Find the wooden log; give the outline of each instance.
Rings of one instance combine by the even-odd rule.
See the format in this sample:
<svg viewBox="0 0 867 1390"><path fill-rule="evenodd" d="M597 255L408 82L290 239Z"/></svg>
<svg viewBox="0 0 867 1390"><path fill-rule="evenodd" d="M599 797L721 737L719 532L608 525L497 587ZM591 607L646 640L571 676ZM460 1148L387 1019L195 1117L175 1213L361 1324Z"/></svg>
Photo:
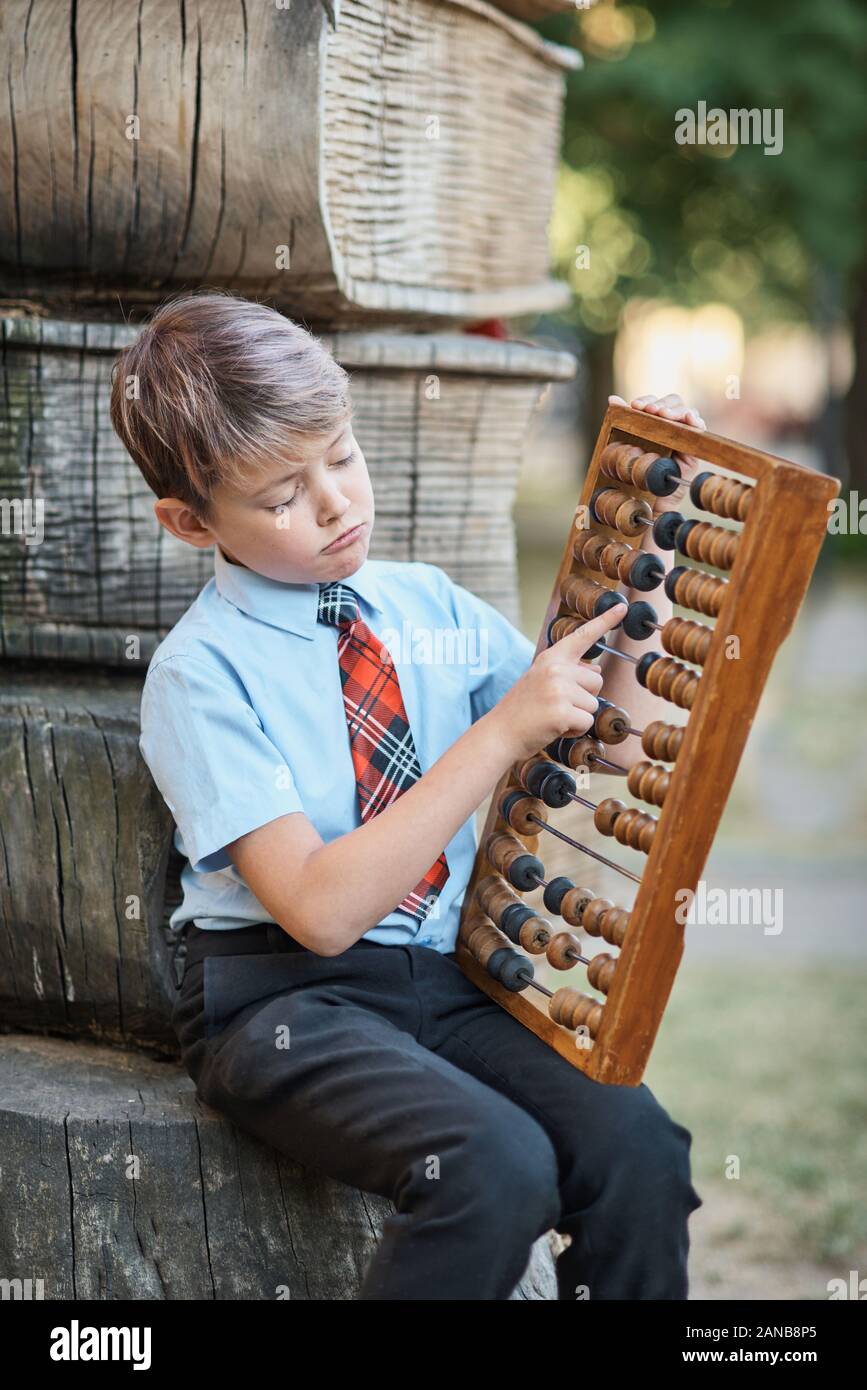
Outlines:
<svg viewBox="0 0 867 1390"><path fill-rule="evenodd" d="M180 897L178 873L182 860L172 846L173 822L138 749L141 673L66 669L52 676L7 662L0 691L0 987L0 1023L7 1028L40 1028L62 1034L146 1045L176 1058L179 1048L169 1018L179 977L174 968L178 941L167 920Z"/></svg>
<svg viewBox="0 0 867 1390"><path fill-rule="evenodd" d="M573 13L577 10L588 9L595 0L492 0L492 3L506 14L523 21L535 24L555 14Z"/></svg>
<svg viewBox="0 0 867 1390"><path fill-rule="evenodd" d="M0 1148L3 1154L3 1199L0 1203L0 1265L14 1296L59 1300L354 1300L393 1203L314 1173L238 1129L198 1099L193 1082L180 1068L136 1054L93 1044L10 1034L0 1037ZM543 1236L535 1245L525 1274L512 1299L557 1298L550 1242Z"/></svg>
<svg viewBox="0 0 867 1390"><path fill-rule="evenodd" d="M23 317L0 319L4 350L0 367L0 417L8 427L0 436L0 497L8 500L10 520L0 562L0 656L145 667L156 646L213 575L213 551L189 547L160 528L153 515L153 495L111 428L108 412L111 367L119 350L140 331L129 326ZM574 377L577 360L568 352L467 334L358 333L319 335L352 377L356 432L372 476L377 513L370 553L373 559L430 561L520 623L512 510L530 419L548 382Z"/></svg>
<svg viewBox="0 0 867 1390"><path fill-rule="evenodd" d="M34 299L61 313L86 304L151 306L176 287L223 286L270 301L307 321L342 326L415 322L417 326L551 311L569 304L569 285L549 276L547 229L558 163L565 75L583 62L577 50L554 45L483 0L294 0L290 6L154 1L143 7L77 0L74 25L59 24L52 0L6 0L3 19L8 51L7 94L0 113L0 295Z"/></svg>

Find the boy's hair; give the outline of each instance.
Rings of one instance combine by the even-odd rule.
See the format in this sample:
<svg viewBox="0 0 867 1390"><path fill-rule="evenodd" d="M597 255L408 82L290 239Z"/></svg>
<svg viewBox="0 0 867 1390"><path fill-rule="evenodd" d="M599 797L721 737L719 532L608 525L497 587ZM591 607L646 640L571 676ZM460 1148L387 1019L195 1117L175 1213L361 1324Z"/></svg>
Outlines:
<svg viewBox="0 0 867 1390"><path fill-rule="evenodd" d="M172 496L185 502L206 526L211 519L213 494L220 484L238 488L269 463L303 455L310 437L331 433L353 414L348 375L314 334L273 309L223 290L177 294L160 305L132 344L121 352L112 367L110 409L112 426L157 498Z"/></svg>

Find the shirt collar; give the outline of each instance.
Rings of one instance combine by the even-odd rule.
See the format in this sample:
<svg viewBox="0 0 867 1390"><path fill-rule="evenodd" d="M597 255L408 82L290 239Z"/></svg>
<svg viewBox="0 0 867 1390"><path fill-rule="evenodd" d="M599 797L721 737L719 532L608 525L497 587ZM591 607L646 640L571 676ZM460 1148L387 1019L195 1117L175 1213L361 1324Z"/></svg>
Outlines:
<svg viewBox="0 0 867 1390"><path fill-rule="evenodd" d="M252 617L310 639L314 636L318 621L319 583L298 584L279 581L229 561L216 543L214 549L214 576L218 594ZM367 558L355 573L342 580L358 594L363 603L380 614L382 610L374 562Z"/></svg>

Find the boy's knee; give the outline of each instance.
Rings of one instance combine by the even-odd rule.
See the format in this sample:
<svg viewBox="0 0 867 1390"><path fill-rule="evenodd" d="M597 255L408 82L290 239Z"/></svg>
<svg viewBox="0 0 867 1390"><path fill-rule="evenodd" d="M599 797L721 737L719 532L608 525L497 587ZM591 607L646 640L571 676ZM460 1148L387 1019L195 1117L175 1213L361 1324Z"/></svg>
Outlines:
<svg viewBox="0 0 867 1390"><path fill-rule="evenodd" d="M693 1186L690 1155L692 1136L687 1128L674 1120L646 1087L638 1088L645 1093L630 1133L625 1163L635 1180L640 1182L644 1200L667 1200L685 1202L690 1212L703 1204Z"/></svg>
<svg viewBox="0 0 867 1390"><path fill-rule="evenodd" d="M556 1224L561 1212L558 1163L554 1148L546 1132L536 1120L518 1107L511 1106L508 1114L477 1118L461 1147L463 1179L471 1185L477 1215L502 1229L523 1230L533 1239Z"/></svg>

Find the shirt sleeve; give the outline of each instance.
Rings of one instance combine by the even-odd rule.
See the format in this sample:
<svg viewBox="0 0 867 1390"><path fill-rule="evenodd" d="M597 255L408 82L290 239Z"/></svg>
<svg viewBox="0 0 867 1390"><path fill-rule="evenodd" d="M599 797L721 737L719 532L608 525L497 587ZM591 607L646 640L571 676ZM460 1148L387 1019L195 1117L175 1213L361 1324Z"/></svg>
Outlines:
<svg viewBox="0 0 867 1390"><path fill-rule="evenodd" d="M287 813L305 810L293 776L280 750L269 740L241 682L230 669L222 670L199 657L182 654L166 657L148 672L142 692L139 749L173 817L181 837L184 851L194 871L207 873L232 866L224 847L236 838Z"/></svg>
<svg viewBox="0 0 867 1390"><path fill-rule="evenodd" d="M476 660L468 663L468 681L473 724L492 709L531 665L535 655L535 644L518 629L496 608L453 580L440 569L448 585L449 598L456 628L467 633L467 650L474 652Z"/></svg>

